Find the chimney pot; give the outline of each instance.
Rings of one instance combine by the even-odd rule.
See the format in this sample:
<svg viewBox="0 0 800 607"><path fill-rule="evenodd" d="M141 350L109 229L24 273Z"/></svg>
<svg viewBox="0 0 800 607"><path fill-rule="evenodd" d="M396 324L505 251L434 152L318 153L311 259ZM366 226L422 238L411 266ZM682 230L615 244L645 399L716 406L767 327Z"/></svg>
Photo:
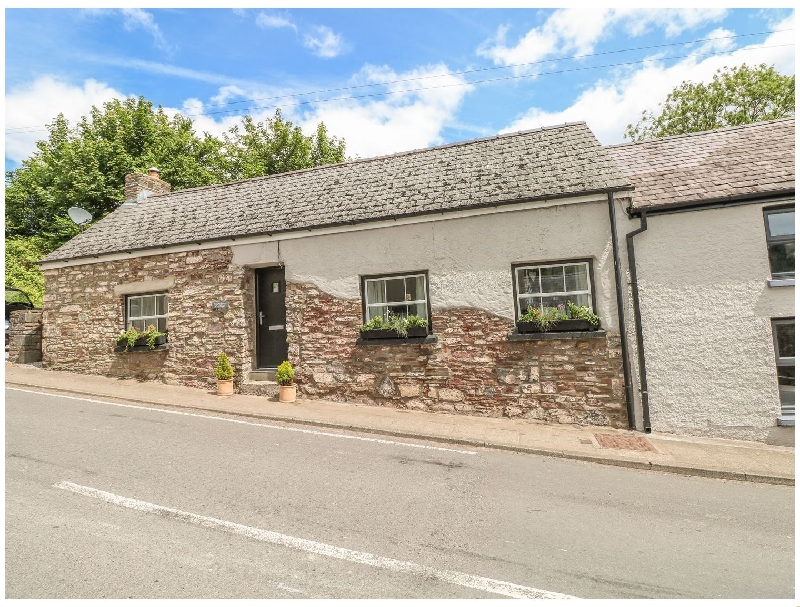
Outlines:
<svg viewBox="0 0 800 607"><path fill-rule="evenodd" d="M160 179L160 171L157 167L152 167L148 169L148 175L154 178L159 179Z"/></svg>

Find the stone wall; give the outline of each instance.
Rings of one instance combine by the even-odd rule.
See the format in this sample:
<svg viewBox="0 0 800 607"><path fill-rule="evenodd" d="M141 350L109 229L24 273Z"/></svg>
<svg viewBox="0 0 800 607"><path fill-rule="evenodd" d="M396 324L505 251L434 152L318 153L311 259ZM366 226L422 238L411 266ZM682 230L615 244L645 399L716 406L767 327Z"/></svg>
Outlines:
<svg viewBox="0 0 800 607"><path fill-rule="evenodd" d="M360 301L334 298L310 284L288 283L287 288L287 324L290 358L297 366L297 380L301 395L403 408L492 416L524 417L556 422L627 427L620 343L618 335L590 338L565 338L510 341L508 335L513 326L509 321L478 309L458 308L434 310L431 321L436 343L402 343L383 345L356 344L362 319Z"/></svg>
<svg viewBox="0 0 800 607"><path fill-rule="evenodd" d="M251 368L252 343L249 328L252 324L252 273L230 263L231 253L228 247L74 266L45 271L45 293L43 309L43 366L51 369L145 379L158 379L167 383L211 388L215 385L214 369L218 354L222 349L228 354L239 381ZM133 283L136 287L122 291L143 293L160 291L164 288L148 288L148 282L168 280L172 285L168 290L168 346L162 350L116 353L114 339L124 328L125 295L115 294L115 288ZM215 310L211 304L216 301L227 301L229 309Z"/></svg>
<svg viewBox="0 0 800 607"><path fill-rule="evenodd" d="M10 321L8 357L9 362L21 364L26 364L42 361L42 311L36 310L17 310L10 313Z"/></svg>

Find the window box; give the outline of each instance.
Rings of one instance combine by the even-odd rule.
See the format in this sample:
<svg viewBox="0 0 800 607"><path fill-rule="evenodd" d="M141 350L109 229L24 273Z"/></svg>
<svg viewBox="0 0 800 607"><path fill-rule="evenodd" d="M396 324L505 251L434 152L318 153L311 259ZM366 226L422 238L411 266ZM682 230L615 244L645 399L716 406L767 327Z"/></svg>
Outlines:
<svg viewBox="0 0 800 607"><path fill-rule="evenodd" d="M386 329L374 329L360 332L360 338L366 340L381 339L390 339L423 338L428 335L427 327L408 327L406 336L405 337L392 330Z"/></svg>
<svg viewBox="0 0 800 607"><path fill-rule="evenodd" d="M559 321L546 332L580 332L593 331L594 327L588 320L580 319L569 319ZM517 329L518 333L540 333L545 332L538 328L533 322L517 321Z"/></svg>
<svg viewBox="0 0 800 607"><path fill-rule="evenodd" d="M114 352L146 351L159 350L163 350L167 348L167 335L156 337L154 348L150 348L146 338L139 338L134 342L134 346L126 348L126 342L118 342L116 347L114 348Z"/></svg>

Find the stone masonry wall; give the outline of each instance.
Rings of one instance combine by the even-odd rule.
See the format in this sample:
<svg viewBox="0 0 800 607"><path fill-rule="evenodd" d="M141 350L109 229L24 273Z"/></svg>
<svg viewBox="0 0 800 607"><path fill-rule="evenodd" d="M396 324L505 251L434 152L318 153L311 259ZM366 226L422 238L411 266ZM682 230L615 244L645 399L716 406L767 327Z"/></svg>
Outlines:
<svg viewBox="0 0 800 607"><path fill-rule="evenodd" d="M627 427L619 335L582 339L569 338L510 341L507 336L512 327L508 321L480 310L466 308L433 310L432 328L439 342L427 344L356 345L362 319L360 301L336 299L322 292L312 284L291 284L287 285L287 324L290 358L296 365L298 387L303 396L367 403L402 408L492 416L524 417L556 422Z"/></svg>
<svg viewBox="0 0 800 607"><path fill-rule="evenodd" d="M223 350L227 353L235 370L237 383L251 368L251 341L249 328L252 324L252 289L252 273L230 263L231 253L229 247L191 252L178 253L83 265L46 271L43 313L43 367L85 373L160 380L166 383L212 388L215 384L214 370L218 353ZM122 284L173 278L175 284L168 289L168 347L162 350L114 353L114 337L124 329L124 295L115 295L114 287ZM213 301L227 301L228 310L212 310Z"/></svg>
<svg viewBox="0 0 800 607"><path fill-rule="evenodd" d="M42 310L17 310L11 312L10 317L8 360L13 363L26 364L42 361Z"/></svg>

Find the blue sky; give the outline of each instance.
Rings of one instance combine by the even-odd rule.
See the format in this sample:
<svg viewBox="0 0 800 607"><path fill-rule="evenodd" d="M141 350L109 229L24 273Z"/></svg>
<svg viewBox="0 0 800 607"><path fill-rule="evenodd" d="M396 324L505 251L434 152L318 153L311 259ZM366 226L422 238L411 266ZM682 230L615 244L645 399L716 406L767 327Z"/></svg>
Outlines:
<svg viewBox="0 0 800 607"><path fill-rule="evenodd" d="M34 152L36 140L46 137L44 126L62 111L72 124L92 107L115 97L139 96L194 118L196 130L220 134L248 113L261 121L280 107L284 116L310 132L322 120L332 134L346 138L348 156L368 157L566 122L585 121L603 144L620 143L626 124L636 121L643 110L655 110L666 94L683 80L706 81L723 66L766 63L786 74L795 74L793 9L616 9L572 8L305 9L291 8L199 9L195 8L39 9L8 8L5 12L6 128L5 151L7 171Z"/></svg>

